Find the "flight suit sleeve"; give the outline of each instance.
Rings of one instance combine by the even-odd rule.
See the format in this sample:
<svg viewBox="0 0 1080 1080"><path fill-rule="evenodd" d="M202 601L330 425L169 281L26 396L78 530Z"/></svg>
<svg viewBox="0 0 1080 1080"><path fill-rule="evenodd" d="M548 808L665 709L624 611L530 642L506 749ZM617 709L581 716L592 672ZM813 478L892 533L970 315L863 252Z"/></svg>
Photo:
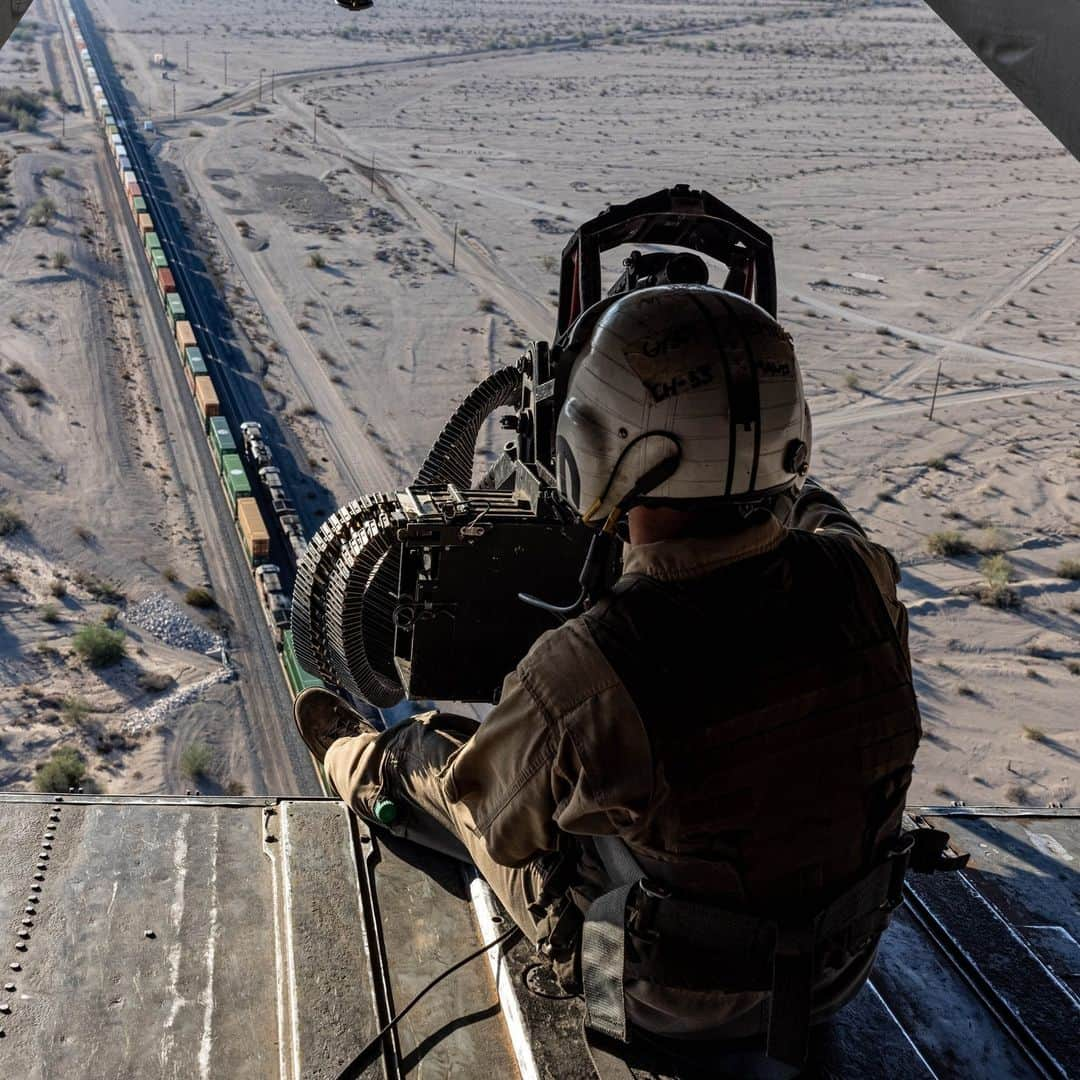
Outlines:
<svg viewBox="0 0 1080 1080"><path fill-rule="evenodd" d="M874 577L892 619L905 654L909 656L907 611L897 597L897 587L900 581L900 571L895 559L886 548L869 540L866 533L837 496L827 490L812 478L808 478L792 507L788 523L790 528L852 537L856 548Z"/></svg>

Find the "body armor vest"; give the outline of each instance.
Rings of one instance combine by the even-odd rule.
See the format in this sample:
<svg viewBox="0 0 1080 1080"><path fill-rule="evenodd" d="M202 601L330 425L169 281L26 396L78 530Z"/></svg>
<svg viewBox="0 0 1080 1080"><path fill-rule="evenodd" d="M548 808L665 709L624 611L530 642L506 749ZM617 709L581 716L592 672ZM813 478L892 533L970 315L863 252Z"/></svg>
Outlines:
<svg viewBox="0 0 1080 1080"><path fill-rule="evenodd" d="M640 575L624 576L611 595L583 616L598 646L626 686L646 728L653 753L654 792L648 811L622 836L649 875L691 896L731 909L783 917L795 916L824 902L881 859L898 832L921 728L908 658L872 574L851 538L791 531L773 551L729 564L702 577L671 583Z"/></svg>

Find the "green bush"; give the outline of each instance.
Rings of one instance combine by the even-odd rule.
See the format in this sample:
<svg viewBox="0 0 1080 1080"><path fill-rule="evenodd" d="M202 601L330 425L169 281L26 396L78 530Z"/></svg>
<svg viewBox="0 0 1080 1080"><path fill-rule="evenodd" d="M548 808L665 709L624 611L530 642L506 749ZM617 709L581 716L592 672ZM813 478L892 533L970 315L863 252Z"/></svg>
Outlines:
<svg viewBox="0 0 1080 1080"><path fill-rule="evenodd" d="M213 761L213 751L209 745L201 741L196 741L187 745L182 752L180 762L182 772L191 779L195 779L200 776L206 776Z"/></svg>
<svg viewBox="0 0 1080 1080"><path fill-rule="evenodd" d="M37 200L30 209L28 216L28 222L31 226L40 227L47 227L52 224L57 212L56 202L47 196Z"/></svg>
<svg viewBox="0 0 1080 1080"><path fill-rule="evenodd" d="M54 624L60 621L60 612L57 604L51 602L43 604L39 610L40 619L49 624Z"/></svg>
<svg viewBox="0 0 1080 1080"><path fill-rule="evenodd" d="M86 767L82 756L76 748L71 746L61 746L54 750L49 760L38 768L34 777L34 787L41 792L67 792L70 788L79 786L86 776Z"/></svg>
<svg viewBox="0 0 1080 1080"><path fill-rule="evenodd" d="M9 503L0 503L0 536L5 536L16 532L23 527L24 522L21 516L15 508Z"/></svg>
<svg viewBox="0 0 1080 1080"><path fill-rule="evenodd" d="M199 587L193 587L188 589L185 595L185 602L191 606L200 609L210 609L216 607L216 602L211 592L205 588Z"/></svg>
<svg viewBox="0 0 1080 1080"><path fill-rule="evenodd" d="M927 549L932 554L948 557L970 554L973 550L973 545L959 532L955 530L947 530L931 534L927 539Z"/></svg>
<svg viewBox="0 0 1080 1080"><path fill-rule="evenodd" d="M98 668L108 667L117 663L124 657L126 651L125 636L123 631L111 629L103 623L94 623L82 627L73 638L74 649L91 667Z"/></svg>
<svg viewBox="0 0 1080 1080"><path fill-rule="evenodd" d="M997 554L990 557L984 558L980 561L980 570L990 586L1005 586L1013 577L1013 567L1004 555Z"/></svg>

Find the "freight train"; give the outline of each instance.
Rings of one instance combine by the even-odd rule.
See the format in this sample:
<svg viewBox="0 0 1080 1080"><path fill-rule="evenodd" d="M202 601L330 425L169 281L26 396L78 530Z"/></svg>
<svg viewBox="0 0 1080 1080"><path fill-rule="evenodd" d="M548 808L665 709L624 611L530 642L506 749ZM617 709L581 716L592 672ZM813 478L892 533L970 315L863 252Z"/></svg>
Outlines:
<svg viewBox="0 0 1080 1080"><path fill-rule="evenodd" d="M289 556L296 562L307 547L304 531L257 423L248 421L241 424L241 440L236 439L228 419L222 413L212 356L203 350L177 286L179 271L171 266L161 243L150 204L133 167L129 141L112 110L72 8L66 4L66 13L110 156L136 227L192 398L212 452L216 469L246 556L254 574L260 600L281 655L283 669L293 694L320 682L305 673L296 661L289 624L290 596L277 565L269 563L271 537L254 493L252 477L257 477L277 518Z"/></svg>

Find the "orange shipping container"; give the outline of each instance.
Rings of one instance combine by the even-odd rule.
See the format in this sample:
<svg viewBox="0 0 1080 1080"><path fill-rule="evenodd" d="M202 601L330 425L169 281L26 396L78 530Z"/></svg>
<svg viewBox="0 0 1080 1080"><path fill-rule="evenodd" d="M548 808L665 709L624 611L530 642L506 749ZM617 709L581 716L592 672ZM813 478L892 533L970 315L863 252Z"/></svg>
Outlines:
<svg viewBox="0 0 1080 1080"><path fill-rule="evenodd" d="M128 197L129 201L141 195L141 189L137 181L128 181L125 186L126 193Z"/></svg>
<svg viewBox="0 0 1080 1080"><path fill-rule="evenodd" d="M220 403L212 381L209 376L195 376L195 396L205 421L211 417L220 415Z"/></svg>
<svg viewBox="0 0 1080 1080"><path fill-rule="evenodd" d="M149 214L140 214L138 217L138 227L141 235L145 236L146 234L154 231L154 226L153 221Z"/></svg>
<svg viewBox="0 0 1080 1080"><path fill-rule="evenodd" d="M266 558L269 554L269 535L254 498L241 497L237 501L237 519L249 560L254 561Z"/></svg>
<svg viewBox="0 0 1080 1080"><path fill-rule="evenodd" d="M182 354L185 348L197 346L197 342L191 326L189 322L185 320L179 320L176 324L175 331L177 344Z"/></svg>

